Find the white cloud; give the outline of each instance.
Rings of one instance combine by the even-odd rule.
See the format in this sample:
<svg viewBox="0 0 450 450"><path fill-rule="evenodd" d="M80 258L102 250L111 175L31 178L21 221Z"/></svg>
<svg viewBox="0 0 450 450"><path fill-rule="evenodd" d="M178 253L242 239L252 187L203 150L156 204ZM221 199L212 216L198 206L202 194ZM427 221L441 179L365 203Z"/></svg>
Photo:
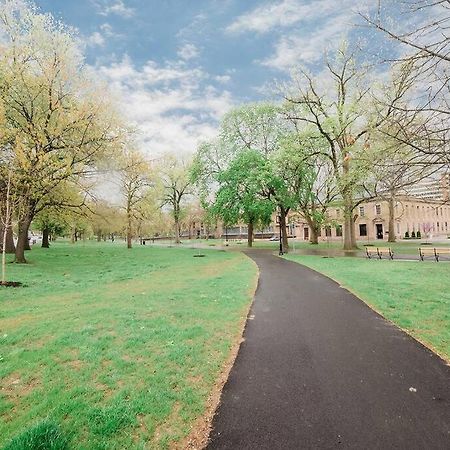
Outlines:
<svg viewBox="0 0 450 450"><path fill-rule="evenodd" d="M193 44L189 43L186 43L180 47L177 53L180 58L187 61L188 60L195 58L199 56L199 51L197 47Z"/></svg>
<svg viewBox="0 0 450 450"><path fill-rule="evenodd" d="M120 16L124 18L129 18L135 15L135 9L127 6L123 0L91 0L93 4L97 7L100 15L107 16L112 14Z"/></svg>
<svg viewBox="0 0 450 450"><path fill-rule="evenodd" d="M129 58L125 57L121 61L108 66L100 66L96 70L100 77L107 81L113 93L119 98L122 112L135 125L139 132L138 138L141 144L142 150L148 154L157 155L169 151L183 153L194 152L199 141L213 137L217 130L218 121L233 105L231 94L227 91L217 89L209 83L211 77L200 68L189 68L182 62L168 62L162 65L150 60L141 67L137 68Z"/></svg>
<svg viewBox="0 0 450 450"><path fill-rule="evenodd" d="M293 67L303 64L308 64L316 62L322 59L324 51L336 49L342 42L345 36L349 26L349 22L348 15L344 13L327 20L318 28L314 32L306 33L294 33L289 35L281 36L275 46L275 53L261 62L260 64L281 70L289 70Z"/></svg>
<svg viewBox="0 0 450 450"><path fill-rule="evenodd" d="M236 20L227 27L226 31L232 33L239 33L251 31L262 33L271 31L274 27L285 27L290 26L302 21L309 21L330 13L337 10L336 0L322 0L310 1L306 4L304 0L284 0L280 2L270 2L236 18ZM339 9L346 6L348 5L339 5ZM340 3L351 3L346 0Z"/></svg>
<svg viewBox="0 0 450 450"><path fill-rule="evenodd" d="M86 45L91 47L98 46L104 46L105 44L105 39L104 37L101 33L96 31L89 36L85 39Z"/></svg>
<svg viewBox="0 0 450 450"><path fill-rule="evenodd" d="M231 76L229 75L218 75L213 78L218 82L222 84L226 84L227 83L231 80Z"/></svg>

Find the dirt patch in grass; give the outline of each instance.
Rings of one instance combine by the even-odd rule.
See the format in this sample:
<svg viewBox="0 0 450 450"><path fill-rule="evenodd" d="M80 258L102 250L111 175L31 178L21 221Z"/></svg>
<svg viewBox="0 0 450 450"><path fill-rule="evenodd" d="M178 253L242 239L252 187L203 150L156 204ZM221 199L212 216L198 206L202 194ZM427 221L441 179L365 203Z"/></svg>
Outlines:
<svg viewBox="0 0 450 450"><path fill-rule="evenodd" d="M27 287L21 282L11 281L7 281L5 282L0 282L0 286L3 287Z"/></svg>
<svg viewBox="0 0 450 450"><path fill-rule="evenodd" d="M19 400L24 397L28 395L42 383L35 377L25 380L21 378L21 374L17 372L14 372L2 379L1 384L1 391L7 398L11 402L16 405Z"/></svg>

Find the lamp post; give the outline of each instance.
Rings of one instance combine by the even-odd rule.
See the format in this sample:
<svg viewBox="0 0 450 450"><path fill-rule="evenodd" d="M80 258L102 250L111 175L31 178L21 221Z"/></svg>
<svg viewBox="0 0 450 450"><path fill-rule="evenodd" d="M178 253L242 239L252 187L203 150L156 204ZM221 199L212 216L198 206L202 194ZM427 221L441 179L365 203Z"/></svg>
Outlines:
<svg viewBox="0 0 450 450"><path fill-rule="evenodd" d="M279 256L282 256L283 254L282 234L281 216L279 213L277 216L277 222L279 226Z"/></svg>

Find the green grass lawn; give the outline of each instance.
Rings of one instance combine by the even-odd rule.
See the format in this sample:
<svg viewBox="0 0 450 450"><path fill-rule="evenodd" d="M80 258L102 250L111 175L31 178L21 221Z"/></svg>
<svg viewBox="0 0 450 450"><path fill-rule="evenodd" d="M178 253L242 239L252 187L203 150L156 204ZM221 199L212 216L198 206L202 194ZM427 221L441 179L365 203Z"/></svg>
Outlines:
<svg viewBox="0 0 450 450"><path fill-rule="evenodd" d="M37 248L28 253L29 265L8 265L8 279L25 283L27 287L0 289L0 448L19 450L27 447L22 444L30 439L37 444L40 440L56 442L54 446L38 448L109 449L169 448L184 438L195 420L204 413L207 399L240 332L256 283L256 266L245 256L237 252L203 251L205 258L195 258L196 250L142 246L129 250L118 244L54 244L49 250Z"/></svg>
<svg viewBox="0 0 450 450"><path fill-rule="evenodd" d="M382 315L410 333L436 351L448 361L450 361L450 262L431 262L388 260L370 260L359 258L323 258L318 256L288 255L287 258L305 265L326 275L335 280L354 293Z"/></svg>

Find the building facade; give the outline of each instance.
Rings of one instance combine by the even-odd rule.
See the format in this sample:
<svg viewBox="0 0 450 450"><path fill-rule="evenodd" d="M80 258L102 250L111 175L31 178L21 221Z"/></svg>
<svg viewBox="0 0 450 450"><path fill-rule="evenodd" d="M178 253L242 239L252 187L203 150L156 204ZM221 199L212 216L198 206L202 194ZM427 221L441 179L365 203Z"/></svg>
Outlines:
<svg viewBox="0 0 450 450"><path fill-rule="evenodd" d="M450 204L446 202L429 200L406 196L396 198L394 209L394 225L395 235L397 239L405 238L405 235L410 237L419 231L422 238L444 238L450 235ZM388 240L389 210L387 201L379 199L362 203L354 210L356 238L360 241ZM322 227L319 237L320 241L343 239L343 210L338 206L331 206L328 211L327 225ZM297 212L289 218L289 233L299 239L309 240L311 233L308 225Z"/></svg>

